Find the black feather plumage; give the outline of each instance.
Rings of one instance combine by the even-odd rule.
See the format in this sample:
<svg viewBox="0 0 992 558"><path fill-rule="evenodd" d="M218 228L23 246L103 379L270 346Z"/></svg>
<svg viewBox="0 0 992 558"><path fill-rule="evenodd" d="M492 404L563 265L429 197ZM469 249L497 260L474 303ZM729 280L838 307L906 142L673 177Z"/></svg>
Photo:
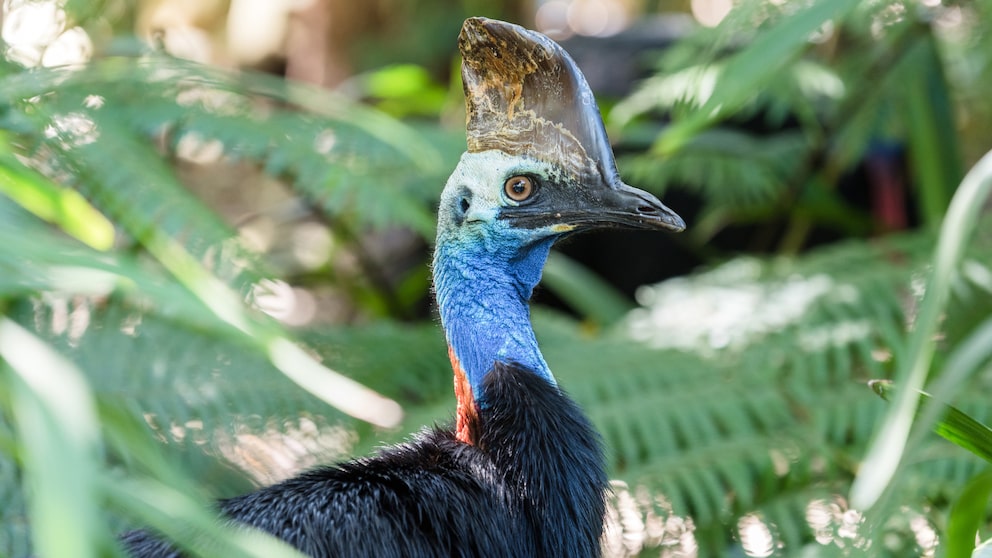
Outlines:
<svg viewBox="0 0 992 558"><path fill-rule="evenodd" d="M599 556L607 480L599 436L577 406L555 386L520 366L498 363L483 382L487 405L479 410L478 443L472 446L456 440L451 430L435 429L424 431L412 441L383 449L379 455L313 470L292 479L220 503L221 512L233 520L266 531L313 557L592 557ZM175 549L140 530L128 534L122 539L130 556L146 558L178 558Z"/></svg>

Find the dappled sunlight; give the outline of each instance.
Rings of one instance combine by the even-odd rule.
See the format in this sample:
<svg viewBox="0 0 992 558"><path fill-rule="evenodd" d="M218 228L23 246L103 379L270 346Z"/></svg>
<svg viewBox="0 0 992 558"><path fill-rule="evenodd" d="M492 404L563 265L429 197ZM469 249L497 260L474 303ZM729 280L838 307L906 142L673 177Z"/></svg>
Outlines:
<svg viewBox="0 0 992 558"><path fill-rule="evenodd" d="M72 297L60 296L53 293L47 293L42 296L43 302L35 304L35 315L38 322L43 320L48 323L36 323L40 331L50 331L53 335L65 337L69 346L76 347L89 326L91 321L91 305L81 297ZM86 270L79 269L83 278L87 275Z"/></svg>
<svg viewBox="0 0 992 558"><path fill-rule="evenodd" d="M137 25L139 32L151 41L160 43L165 50L174 56L198 62L231 66L255 65L285 54L287 41L291 35L292 19L294 15L307 9L315 3L311 0L233 0L229 2L199 2L187 0L163 0L147 3L141 7Z"/></svg>
<svg viewBox="0 0 992 558"><path fill-rule="evenodd" d="M765 558L772 555L781 544L776 541L769 526L759 514L752 513L742 516L737 523L737 535L745 554L750 557Z"/></svg>
<svg viewBox="0 0 992 558"><path fill-rule="evenodd" d="M696 558L698 554L698 545L694 534L695 526L691 518L675 514L670 502L660 494L654 493L641 484L632 490L624 481L615 480L610 483L611 491L608 498L607 516L602 543L605 558L623 558L639 556L644 552L653 553L661 558Z"/></svg>
<svg viewBox="0 0 992 558"><path fill-rule="evenodd" d="M872 556L879 553L872 546L882 544L889 555L931 558L935 555L938 539L935 529L927 518L914 510L904 507L883 520L883 528L890 535L873 541L872 527L863 512L850 508L845 498L835 495L829 498L812 499L806 506L805 521L809 530L802 535L806 538L811 532L815 543L805 547L816 556L815 546L834 547L846 556ZM737 522L737 537L745 556L760 558L771 556L791 556L794 552L788 552L776 525L761 513L753 512L741 516Z"/></svg>
<svg viewBox="0 0 992 558"><path fill-rule="evenodd" d="M330 425L321 417L302 416L294 420L276 421L264 421L259 417L249 417L236 420L232 430L220 430L215 433L215 439L211 449L245 473L258 485L266 485L283 480L308 469L345 458L350 454L358 438L353 430L341 425Z"/></svg>
<svg viewBox="0 0 992 558"><path fill-rule="evenodd" d="M99 137L99 129L94 121L86 114L79 112L75 112L67 114L54 116L51 123L44 131L46 138L56 140L64 150L95 143Z"/></svg>
<svg viewBox="0 0 992 558"><path fill-rule="evenodd" d="M226 430L217 432L214 446L220 455L243 471L257 484L266 485L283 480L324 463L332 463L348 456L358 439L353 429L340 425L329 425L320 417L303 416L294 421L286 420L280 424L270 421L260 426L261 418L241 419L235 422L233 434Z"/></svg>
<svg viewBox="0 0 992 558"><path fill-rule="evenodd" d="M332 463L350 455L358 438L354 430L341 424L330 424L322 417L303 414L294 418L265 418L255 415L235 417L229 425L217 428L207 429L203 420L194 418L179 422L147 412L142 418L158 440L164 443L194 446L207 454L220 458L236 468L258 485L267 485L283 480L324 463Z"/></svg>
<svg viewBox="0 0 992 558"><path fill-rule="evenodd" d="M93 56L93 44L87 32L82 27L74 27L64 31L50 44L46 47L41 59L41 64L47 67L77 65L86 62Z"/></svg>
<svg viewBox="0 0 992 558"><path fill-rule="evenodd" d="M264 429L254 428L250 424L262 420L257 417L253 421L236 420L233 434L225 430L217 432L214 444L216 451L228 461L238 467L258 485L267 485L283 480L324 463L332 463L348 456L358 439L354 431L343 426L327 425L321 418L301 417L295 421L286 421L281 424L266 423Z"/></svg>
<svg viewBox="0 0 992 558"><path fill-rule="evenodd" d="M299 326L311 323L317 311L315 297L307 290L293 287L284 281L276 280L264 280L253 287L252 304L265 313L281 322L291 326Z"/></svg>
<svg viewBox="0 0 992 558"><path fill-rule="evenodd" d="M251 112L246 98L230 91L226 91L221 88L205 86L191 80L179 82L176 102L181 106L201 108L210 112L223 115L240 116L257 120L261 120L271 112L266 109L265 104L261 103L251 107ZM166 80L166 76L161 76Z"/></svg>
<svg viewBox="0 0 992 558"><path fill-rule="evenodd" d="M313 222L303 222L292 231L292 253L297 263L305 269L316 269L325 265L330 261L335 245L335 239L326 226Z"/></svg>
<svg viewBox="0 0 992 558"><path fill-rule="evenodd" d="M88 61L93 53L93 44L87 32L79 26L67 28L67 18L63 2L56 0L41 1L23 0L7 0L3 6L3 21L2 36L7 48L5 54L7 59L27 67L42 66L58 66L77 65Z"/></svg>
<svg viewBox="0 0 992 558"><path fill-rule="evenodd" d="M890 28L902 22L907 16L907 10L905 5L900 3L890 3L882 9L875 11L870 24L873 36L877 39L881 39L885 37Z"/></svg>
<svg viewBox="0 0 992 558"><path fill-rule="evenodd" d="M641 307L631 312L627 324L630 336L653 347L708 351L727 348L740 348L766 335L796 324L818 302L826 298L839 302L854 303L858 295L855 289L836 283L834 279L825 275L793 276L777 280L762 280L762 266L757 260L737 259L691 279L677 278L639 289L636 296ZM870 332L865 324L853 323L839 324L830 329L809 333L806 343L811 348L862 337Z"/></svg>
<svg viewBox="0 0 992 558"><path fill-rule="evenodd" d="M241 64L256 64L282 49L288 33L290 11L313 3L313 0L231 0L225 27L227 45L231 52L236 53Z"/></svg>
<svg viewBox="0 0 992 558"><path fill-rule="evenodd" d="M838 548L850 553L857 551L871 555L873 546L880 544L885 547L886 552L923 558L931 558L936 555L939 538L932 522L920 512L905 506L900 507L896 513L891 513L881 521L881 525L870 525L862 511L851 508L846 498L836 495L830 497L811 500L806 506L805 519L817 543ZM880 537L876 532L884 532ZM872 529L877 530L873 536Z"/></svg>
<svg viewBox="0 0 992 558"><path fill-rule="evenodd" d="M222 158L224 154L224 146L221 141L214 139L206 139L196 132L189 132L184 134L179 140L176 146L176 153L178 157L185 161L201 165L205 165L219 162Z"/></svg>
<svg viewBox="0 0 992 558"><path fill-rule="evenodd" d="M845 555L860 556L873 554L873 545L882 544L889 555L933 558L939 541L934 525L922 514L905 506L883 520L883 525L872 527L862 512L850 508L845 498L837 494L827 498L815 498L806 503L804 519L799 525L803 539L813 538L804 551L817 555L816 547L833 548ZM633 488L623 481L613 480L611 484L603 542L604 558L629 558L639 556L658 556L662 558L696 558L700 556L692 517L678 515L664 496L640 484ZM778 526L760 510L741 514L732 530L735 543L730 543L740 555L756 558L793 555L783 541ZM872 540L872 528L884 530L887 535L876 541Z"/></svg>
<svg viewBox="0 0 992 558"><path fill-rule="evenodd" d="M837 73L823 65L810 62L801 62L796 64L794 71L795 83L804 94L812 98L820 97L837 100L842 99L847 90L845 83Z"/></svg>
<svg viewBox="0 0 992 558"><path fill-rule="evenodd" d="M867 320L847 320L812 328L800 333L798 337L798 345L807 352L821 351L828 348L848 346L860 340L868 338L872 333L871 323ZM885 360L881 356L878 361Z"/></svg>
<svg viewBox="0 0 992 558"><path fill-rule="evenodd" d="M317 134L314 140L313 147L316 152L325 155L329 155L332 151L337 142L337 136L334 131L330 129L326 129Z"/></svg>
<svg viewBox="0 0 992 558"><path fill-rule="evenodd" d="M924 516L917 514L912 514L909 524L917 544L923 551L920 558L932 558L936 553L939 538L935 529L931 522Z"/></svg>

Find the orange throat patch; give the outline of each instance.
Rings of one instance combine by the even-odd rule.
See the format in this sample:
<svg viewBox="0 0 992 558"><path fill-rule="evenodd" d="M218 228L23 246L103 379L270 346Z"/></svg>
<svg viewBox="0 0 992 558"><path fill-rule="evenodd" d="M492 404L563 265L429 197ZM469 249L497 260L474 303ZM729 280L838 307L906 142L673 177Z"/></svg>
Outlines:
<svg viewBox="0 0 992 558"><path fill-rule="evenodd" d="M470 445L476 445L479 422L478 413L471 385L452 347L448 351L454 374L454 389L457 403L456 416L456 439Z"/></svg>

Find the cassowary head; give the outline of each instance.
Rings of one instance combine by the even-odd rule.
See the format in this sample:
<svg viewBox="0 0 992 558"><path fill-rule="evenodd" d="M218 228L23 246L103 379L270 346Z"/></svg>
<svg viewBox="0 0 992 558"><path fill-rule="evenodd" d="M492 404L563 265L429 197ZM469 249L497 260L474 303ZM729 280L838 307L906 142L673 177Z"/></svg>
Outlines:
<svg viewBox="0 0 992 558"><path fill-rule="evenodd" d="M446 184L440 200L437 243L434 258L434 287L454 369L460 409L470 409L481 400L483 379L496 362L514 362L554 383L553 377L538 348L530 325L527 301L540 278L551 244L566 234L592 228L619 227L680 231L685 227L682 219L650 194L622 183L593 94L573 61L561 47L543 35L508 23L481 18L467 19L459 37L467 112L468 149ZM459 424L470 423L459 412Z"/></svg>
<svg viewBox="0 0 992 558"><path fill-rule="evenodd" d="M509 23L474 17L465 22L458 40L463 59L462 74L467 106L467 149L442 194L439 216L439 239L485 240L494 246L524 247L577 230L604 227L622 227L681 231L685 225L681 218L649 193L624 184L618 175L612 151L593 94L573 60L560 46L543 35Z"/></svg>

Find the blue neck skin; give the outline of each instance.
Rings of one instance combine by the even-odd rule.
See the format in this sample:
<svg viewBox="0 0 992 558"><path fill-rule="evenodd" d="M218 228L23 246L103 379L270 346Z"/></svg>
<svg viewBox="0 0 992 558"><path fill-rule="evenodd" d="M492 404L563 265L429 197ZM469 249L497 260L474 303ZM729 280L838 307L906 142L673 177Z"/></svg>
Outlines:
<svg viewBox="0 0 992 558"><path fill-rule="evenodd" d="M547 235L526 245L505 224L497 222L493 225L508 234L486 234L481 236L457 237L441 234L437 240L433 269L435 289L441 319L449 346L458 359L471 387L476 403L482 407L486 406L481 390L483 379L497 361L519 363L552 384L556 383L540 351L531 325L528 301L534 288L540 279L544 264L556 237Z"/></svg>

